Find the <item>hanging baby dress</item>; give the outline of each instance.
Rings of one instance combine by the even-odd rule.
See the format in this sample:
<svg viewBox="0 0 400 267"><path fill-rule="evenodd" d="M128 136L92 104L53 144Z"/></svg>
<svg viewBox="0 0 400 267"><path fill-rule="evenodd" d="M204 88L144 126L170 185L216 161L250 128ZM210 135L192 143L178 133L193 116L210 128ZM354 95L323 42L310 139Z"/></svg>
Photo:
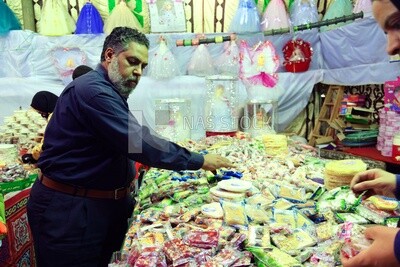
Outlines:
<svg viewBox="0 0 400 267"><path fill-rule="evenodd" d="M45 0L43 6L42 10L41 17L38 24L38 32L43 35L52 36L60 36L70 34L75 31L75 22L71 15L68 12L67 8L64 6L62 1L58 0Z"/></svg>
<svg viewBox="0 0 400 267"><path fill-rule="evenodd" d="M271 0L267 7L262 19L261 26L262 30L264 31L283 28L288 28L289 26L289 17L287 12L285 3L281 0Z"/></svg>
<svg viewBox="0 0 400 267"><path fill-rule="evenodd" d="M301 25L318 22L318 12L317 7L314 2L314 0L295 0L291 7L290 14L291 21L293 25L298 26L296 25Z"/></svg>
<svg viewBox="0 0 400 267"><path fill-rule="evenodd" d="M254 0L240 0L238 8L232 20L230 27L230 32L240 33L259 32L260 30L260 17Z"/></svg>
<svg viewBox="0 0 400 267"><path fill-rule="evenodd" d="M104 32L108 34L110 34L115 27L127 27L134 28L140 31L144 31L138 20L132 12L128 7L125 1L126 0L121 0L117 6L112 10L109 16L106 20L104 26Z"/></svg>
<svg viewBox="0 0 400 267"><path fill-rule="evenodd" d="M322 20L323 21L330 19L333 19L339 17L345 16L352 15L353 10L353 6L351 0L332 0ZM351 22L342 23L344 22L340 23L334 24L327 26L321 27L321 31L325 31L334 29L347 24Z"/></svg>
<svg viewBox="0 0 400 267"><path fill-rule="evenodd" d="M179 75L179 68L177 63L175 57L168 47L164 38L160 36L160 41L159 46L155 48L153 53L150 51L148 70L148 76L149 76L155 79L165 79L172 78Z"/></svg>
<svg viewBox="0 0 400 267"><path fill-rule="evenodd" d="M103 22L99 12L96 8L91 2L90 0L82 7L79 16L77 20L75 34L98 34L103 33Z"/></svg>
<svg viewBox="0 0 400 267"><path fill-rule="evenodd" d="M21 30L21 26L18 20L12 10L2 1L0 1L0 35L4 35L8 33L9 31L14 30Z"/></svg>

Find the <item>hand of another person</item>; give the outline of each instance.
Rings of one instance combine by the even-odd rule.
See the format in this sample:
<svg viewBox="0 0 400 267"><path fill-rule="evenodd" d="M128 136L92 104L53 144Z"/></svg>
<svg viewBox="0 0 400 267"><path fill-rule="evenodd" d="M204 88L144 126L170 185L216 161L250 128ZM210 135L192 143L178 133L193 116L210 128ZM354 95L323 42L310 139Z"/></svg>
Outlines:
<svg viewBox="0 0 400 267"><path fill-rule="evenodd" d="M219 155L215 154L207 154L205 155L204 156L204 162L202 168L202 169L206 170L213 171L222 167L227 167L227 168L231 167L235 167L228 159Z"/></svg>
<svg viewBox="0 0 400 267"><path fill-rule="evenodd" d="M355 256L349 259L345 258L342 254L341 259L343 267L351 267L384 266L400 266L400 264L397 259L394 252L394 242L396 235L399 230L398 228L393 228L382 226L375 226L366 229L365 233L365 237L369 239L373 240L372 245Z"/></svg>
<svg viewBox="0 0 400 267"><path fill-rule="evenodd" d="M350 188L356 193L360 193L368 189L367 196L376 195L384 195L392 197L394 192L396 188L396 176L393 174L380 169L372 169L356 174L351 181Z"/></svg>

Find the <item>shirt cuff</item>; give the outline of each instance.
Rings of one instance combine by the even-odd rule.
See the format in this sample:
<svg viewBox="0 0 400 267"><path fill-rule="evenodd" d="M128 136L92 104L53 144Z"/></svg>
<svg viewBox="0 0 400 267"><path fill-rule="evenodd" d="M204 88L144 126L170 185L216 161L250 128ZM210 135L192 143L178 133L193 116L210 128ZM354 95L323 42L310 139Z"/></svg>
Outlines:
<svg viewBox="0 0 400 267"><path fill-rule="evenodd" d="M395 197L398 199L400 199L400 176L398 173L396 176L396 182Z"/></svg>
<svg viewBox="0 0 400 267"><path fill-rule="evenodd" d="M187 165L187 169L190 170L197 170L201 168L203 166L204 162L204 156L200 154L193 152L191 152L191 156L189 161Z"/></svg>
<svg viewBox="0 0 400 267"><path fill-rule="evenodd" d="M394 245L394 253L396 258L399 263L400 263L400 231L398 231L395 238Z"/></svg>

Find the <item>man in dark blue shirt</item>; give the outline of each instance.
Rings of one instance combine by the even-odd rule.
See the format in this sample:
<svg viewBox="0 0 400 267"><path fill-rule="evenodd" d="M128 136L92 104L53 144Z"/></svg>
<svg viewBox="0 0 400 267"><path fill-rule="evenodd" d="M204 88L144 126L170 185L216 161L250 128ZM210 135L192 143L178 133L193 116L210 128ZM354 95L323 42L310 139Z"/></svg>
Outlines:
<svg viewBox="0 0 400 267"><path fill-rule="evenodd" d="M101 57L101 62L96 69L76 79L67 86L60 96L52 117L47 127L43 150L38 165L42 172L40 179L33 186L28 204L28 217L33 236L38 267L71 266L107 266L113 252L120 249L127 229L127 221L133 211L133 203L127 193L134 175L133 160L150 166L168 169L182 170L186 169L193 170L201 168L212 171L221 167L233 167L226 158L214 154L202 155L188 151L176 144L151 135L148 128L141 126L130 112L126 99L139 82L143 70L147 65L149 43L145 35L136 30L124 27L117 27L105 40Z"/></svg>

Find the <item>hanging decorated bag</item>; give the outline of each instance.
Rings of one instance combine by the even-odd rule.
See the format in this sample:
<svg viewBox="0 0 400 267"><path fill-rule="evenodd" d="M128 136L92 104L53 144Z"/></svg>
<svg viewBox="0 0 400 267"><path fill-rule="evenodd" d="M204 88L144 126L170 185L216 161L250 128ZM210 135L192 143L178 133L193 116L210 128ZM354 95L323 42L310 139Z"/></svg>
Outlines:
<svg viewBox="0 0 400 267"><path fill-rule="evenodd" d="M7 4L2 1L0 1L0 35L7 34L9 31L14 30L21 30L21 26L17 18L13 12L7 5Z"/></svg>
<svg viewBox="0 0 400 267"><path fill-rule="evenodd" d="M292 24L296 26L306 24L318 22L318 12L317 7L314 2L314 0L295 0L290 10L290 16Z"/></svg>
<svg viewBox="0 0 400 267"><path fill-rule="evenodd" d="M260 32L260 17L256 6L254 0L240 0L238 7L230 26L230 32L239 33Z"/></svg>
<svg viewBox="0 0 400 267"><path fill-rule="evenodd" d="M235 77L237 77L239 72L239 48L234 40L229 42L225 42L224 45L224 52L215 60L214 64L218 73L222 75L229 75Z"/></svg>
<svg viewBox="0 0 400 267"><path fill-rule="evenodd" d="M77 20L75 34L98 34L103 33L103 30L104 24L99 12L91 1L89 0L82 8L80 12Z"/></svg>
<svg viewBox="0 0 400 267"><path fill-rule="evenodd" d="M168 47L164 37L162 35L159 40L160 40L159 44L153 51L155 52L150 52L148 75L149 76L155 79L165 79L172 78L180 74L178 65L175 57Z"/></svg>
<svg viewBox="0 0 400 267"><path fill-rule="evenodd" d="M134 28L140 31L143 31L143 28L135 16L129 8L126 3L125 0L120 0L119 4L112 10L109 16L106 20L104 26L104 32L108 34L110 34L115 27L127 27Z"/></svg>
<svg viewBox="0 0 400 267"><path fill-rule="evenodd" d="M52 36L61 36L73 33L76 27L74 19L72 18L67 9L61 1L57 0L46 0L43 5L41 17L38 23L38 32L43 35Z"/></svg>
<svg viewBox="0 0 400 267"><path fill-rule="evenodd" d="M270 88L275 86L278 80L278 77L276 73L279 65L279 59L274 47L273 47L272 43L268 41L260 42L255 46L253 48L249 48L247 42L243 39L240 44L240 69L239 76L242 80L247 86L257 85L261 85Z"/></svg>
<svg viewBox="0 0 400 267"><path fill-rule="evenodd" d="M353 11L353 6L351 1L349 0L332 0L322 20L323 21L330 19L333 19L339 17L345 16L352 15ZM325 31L335 29L344 25L348 24L349 22L344 23L344 22L341 23L333 24L329 26L325 26L320 28L320 31Z"/></svg>
<svg viewBox="0 0 400 267"><path fill-rule="evenodd" d="M289 17L287 12L285 3L281 0L271 0L267 7L262 19L261 26L262 30L264 31L283 28L288 28L289 26Z"/></svg>
<svg viewBox="0 0 400 267"><path fill-rule="evenodd" d="M195 50L189 62L188 67L188 74L191 75L200 76L202 77L211 75L215 73L212 58L205 44L200 44Z"/></svg>
<svg viewBox="0 0 400 267"><path fill-rule="evenodd" d="M184 8L182 0L147 0L148 2L149 9L151 21L151 32L186 32L186 24Z"/></svg>
<svg viewBox="0 0 400 267"><path fill-rule="evenodd" d="M72 74L75 68L80 65L87 65L87 57L84 51L79 48L75 47L73 48L57 47L52 49L50 53L54 65L56 69L60 79L62 80L64 85L69 84L72 80Z"/></svg>
<svg viewBox="0 0 400 267"><path fill-rule="evenodd" d="M310 43L298 38L299 39L292 40L286 43L282 50L285 60L283 64L285 68L288 72L303 72L308 70L311 62L313 51Z"/></svg>
<svg viewBox="0 0 400 267"><path fill-rule="evenodd" d="M372 11L372 1L368 0L356 0L353 10L353 13L360 13L358 12L371 13Z"/></svg>

